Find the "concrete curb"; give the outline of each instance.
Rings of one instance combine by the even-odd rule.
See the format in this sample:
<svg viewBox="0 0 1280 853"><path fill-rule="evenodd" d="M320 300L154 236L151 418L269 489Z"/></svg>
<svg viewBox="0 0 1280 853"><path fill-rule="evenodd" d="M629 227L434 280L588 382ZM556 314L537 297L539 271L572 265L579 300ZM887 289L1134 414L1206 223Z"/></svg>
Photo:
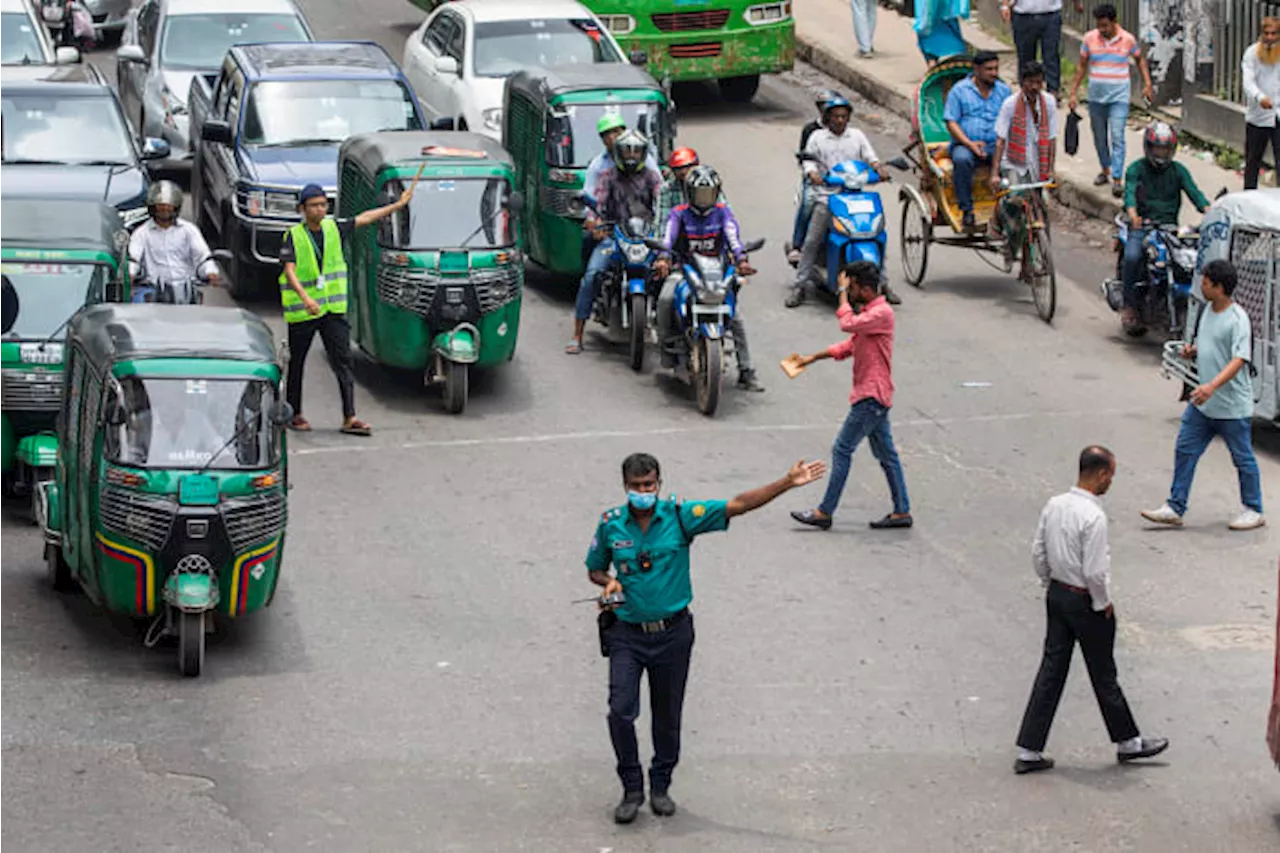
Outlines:
<svg viewBox="0 0 1280 853"><path fill-rule="evenodd" d="M877 79L872 75L857 68L835 53L797 33L796 57L876 103L905 118L910 118L911 100L889 85ZM1088 216L1110 222L1120 210L1119 205L1094 196L1091 186L1086 187L1077 180L1060 174L1056 197L1063 204Z"/></svg>

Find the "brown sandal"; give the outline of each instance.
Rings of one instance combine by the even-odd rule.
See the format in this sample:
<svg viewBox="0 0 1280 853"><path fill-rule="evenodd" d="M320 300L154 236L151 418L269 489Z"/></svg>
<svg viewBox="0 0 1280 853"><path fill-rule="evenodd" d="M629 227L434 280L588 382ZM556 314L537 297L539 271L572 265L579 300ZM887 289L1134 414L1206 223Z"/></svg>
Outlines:
<svg viewBox="0 0 1280 853"><path fill-rule="evenodd" d="M352 421L343 425L340 430L344 434L360 436L371 436L372 432L372 427L368 424L358 419L353 419Z"/></svg>
<svg viewBox="0 0 1280 853"><path fill-rule="evenodd" d="M288 425L289 429L302 432L303 431L311 431L312 427L306 419L300 415L297 415L292 418Z"/></svg>

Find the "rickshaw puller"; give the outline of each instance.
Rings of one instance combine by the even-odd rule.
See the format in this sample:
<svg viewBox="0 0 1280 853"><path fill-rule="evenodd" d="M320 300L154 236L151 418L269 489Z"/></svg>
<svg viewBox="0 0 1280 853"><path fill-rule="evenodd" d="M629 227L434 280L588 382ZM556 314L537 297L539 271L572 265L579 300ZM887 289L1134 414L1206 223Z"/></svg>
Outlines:
<svg viewBox="0 0 1280 853"><path fill-rule="evenodd" d="M973 196L974 176L980 165L996 167L991 160L996 142L996 122L1001 108L1012 93L1011 88L999 78L999 56L992 51L979 51L973 58L973 74L953 86L946 99L944 117L953 141L950 148L956 202L962 213L962 225L968 231L976 226Z"/></svg>
<svg viewBox="0 0 1280 853"><path fill-rule="evenodd" d="M999 170L993 169L989 183L993 194L999 191L1002 177L1014 185L1051 180L1054 172L1058 126L1058 113L1055 100L1043 93L1045 74L1042 64L1032 61L1023 66L1020 77L1020 91L1011 95L1002 106L996 124L997 141L993 161L999 163ZM992 225L997 235L1005 230L1003 205L998 201ZM1007 246L1006 251L1010 258L1017 247ZM1042 191L1036 190L1037 196L1043 200ZM1029 259L1023 258L1024 267Z"/></svg>
<svg viewBox="0 0 1280 853"><path fill-rule="evenodd" d="M129 272L135 282L141 276L152 282L186 282L196 278L204 279L215 285L219 282L218 266L212 259L208 245L200 231L194 224L178 218L184 198L181 190L173 181L163 180L152 185L147 194L147 207L151 218L132 233L129 243Z"/></svg>
<svg viewBox="0 0 1280 853"><path fill-rule="evenodd" d="M720 257L727 249L734 258L739 276L749 276L755 274L743 249L738 222L727 202L721 201L721 182L717 173L708 166L698 166L687 174L685 195L689 201L674 208L669 215L664 231L664 250L655 262L654 272L665 279L657 303L657 325L664 366L673 366L673 357L666 352L666 345L671 340L675 290L682 276L678 273L668 274L672 252L682 255L699 254ZM739 372L738 385L743 389L758 392L764 391L751 364L744 320L739 302L731 326Z"/></svg>
<svg viewBox="0 0 1280 853"><path fill-rule="evenodd" d="M347 321L347 269L343 253L343 243L356 228L367 226L407 206L413 195L412 186L404 191L397 202L361 213L353 218L338 220L327 216L328 200L322 187L309 183L299 194L299 209L305 219L286 231L281 245L280 258L283 270L279 278L284 319L288 325L288 343L290 354L287 377L287 400L294 412L289 428L307 432L312 428L302 414L302 385L305 360L315 334L319 333L339 385L343 408L342 433L366 436L371 434L372 426L356 418L354 400L354 378L350 348L350 327Z"/></svg>

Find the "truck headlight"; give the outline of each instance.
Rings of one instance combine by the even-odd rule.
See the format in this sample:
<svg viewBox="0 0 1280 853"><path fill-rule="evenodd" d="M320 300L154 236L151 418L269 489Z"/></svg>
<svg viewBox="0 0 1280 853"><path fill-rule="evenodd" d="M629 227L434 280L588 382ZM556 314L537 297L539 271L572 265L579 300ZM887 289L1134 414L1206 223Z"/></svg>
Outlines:
<svg viewBox="0 0 1280 853"><path fill-rule="evenodd" d="M749 6L744 13L744 19L750 26L760 26L777 23L792 18L792 4L787 0L787 2L768 3Z"/></svg>
<svg viewBox="0 0 1280 853"><path fill-rule="evenodd" d="M297 218L297 197L294 193L270 191L259 189L251 189L243 193L242 209L250 217Z"/></svg>
<svg viewBox="0 0 1280 853"><path fill-rule="evenodd" d="M612 15L599 15L597 16L607 29L615 35L627 35L634 31L636 27L636 19L630 15L624 14L614 14Z"/></svg>

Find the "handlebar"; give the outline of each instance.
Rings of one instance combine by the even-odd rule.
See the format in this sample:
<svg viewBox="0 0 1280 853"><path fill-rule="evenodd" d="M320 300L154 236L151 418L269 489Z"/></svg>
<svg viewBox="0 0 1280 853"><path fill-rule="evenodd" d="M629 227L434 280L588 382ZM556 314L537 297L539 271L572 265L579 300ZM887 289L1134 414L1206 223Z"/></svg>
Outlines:
<svg viewBox="0 0 1280 853"><path fill-rule="evenodd" d="M1018 193L1043 188L1056 188L1059 184L1055 181L1042 181L1032 183L1013 185L1006 187L1002 187L996 194L997 198L1014 193Z"/></svg>

